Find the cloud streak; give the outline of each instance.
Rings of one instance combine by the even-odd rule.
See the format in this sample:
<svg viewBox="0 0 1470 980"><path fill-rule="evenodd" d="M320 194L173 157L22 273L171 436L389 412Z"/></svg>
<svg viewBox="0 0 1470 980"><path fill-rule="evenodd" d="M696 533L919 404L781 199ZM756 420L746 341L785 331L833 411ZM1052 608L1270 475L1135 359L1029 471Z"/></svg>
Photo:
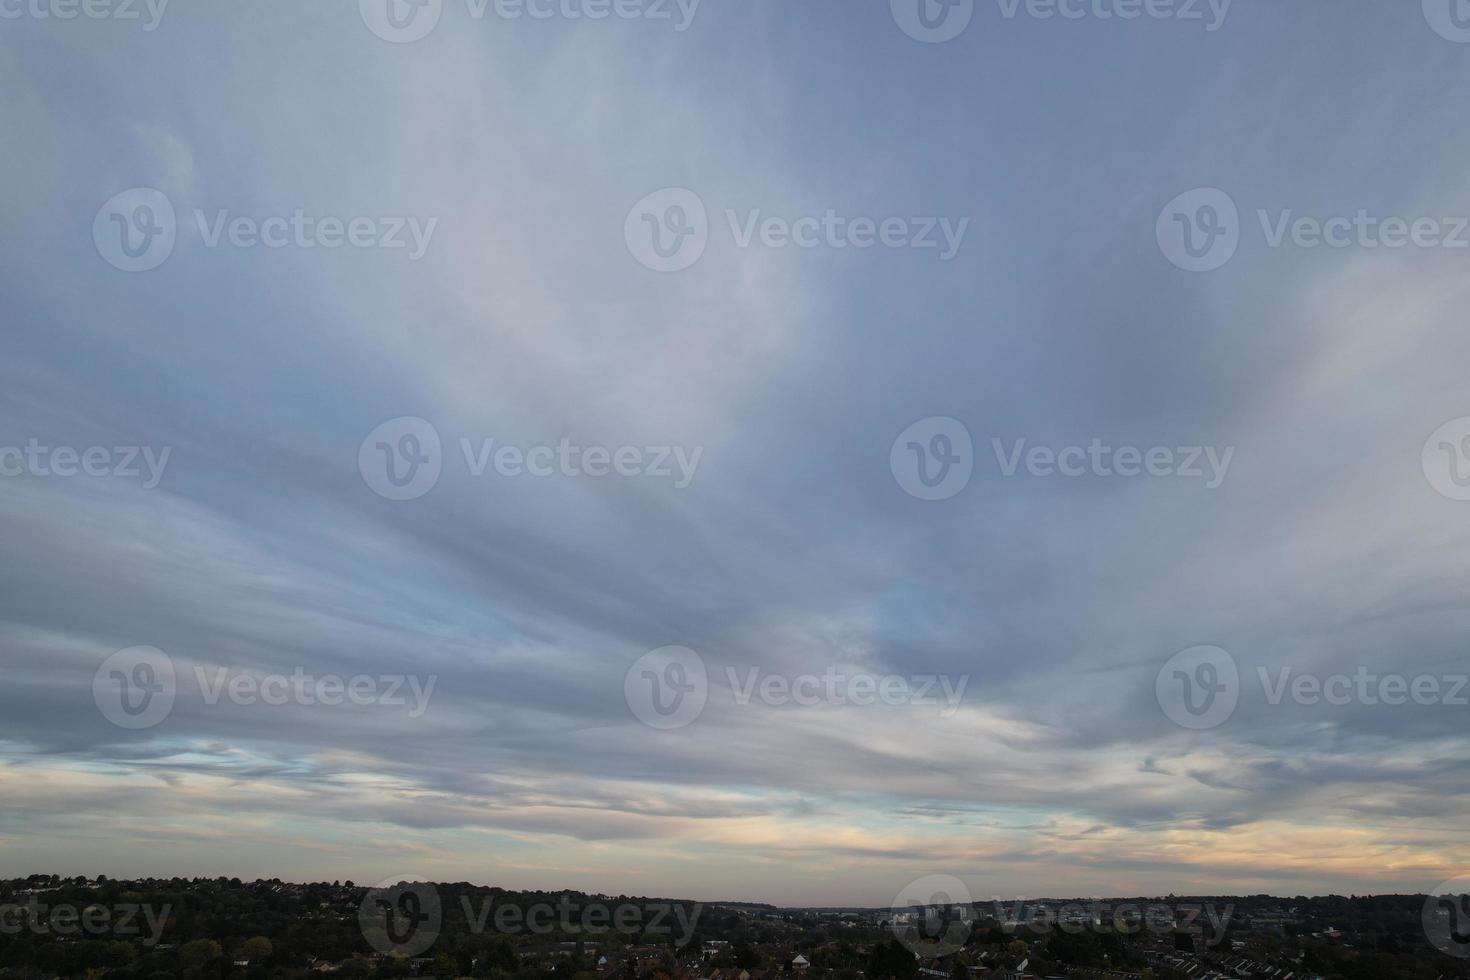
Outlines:
<svg viewBox="0 0 1470 980"><path fill-rule="evenodd" d="M1320 213L1467 214L1458 49L1402 10L1322 19L1306 9L1237 7L1221 29L986 20L945 46L915 43L881 9L705 3L684 33L640 22L445 22L411 46L381 42L349 6L215 11L171 7L156 32L118 37L119 24L18 20L0 43L0 128L24 135L0 163L0 280L9 322L0 376L0 445L168 447L164 479L0 477L0 861L17 873L224 874L371 880L402 871L534 887L830 904L881 904L923 873L960 874L984 894L1421 890L1462 870L1470 856L1451 830L1468 797L1464 708L1300 705L1244 696L1228 724L1198 733L1174 726L1155 700L1155 674L1174 652L1205 642L1229 649L1241 670L1463 672L1464 506L1434 493L1419 466L1424 438L1465 406L1462 258L1452 251L1288 251L1250 240L1216 273L1182 274L1160 256L1153 229L1163 203L1191 186L1228 186L1248 224L1257 207ZM962 250L945 264L916 250L745 247L719 234L688 271L651 273L623 245L627 209L661 187L692 187L712 213L942 215L970 221ZM183 222L175 252L156 271L124 275L101 259L87 233L99 204L136 185L158 188L180 213L407 215L438 224L419 261L385 250L211 248ZM447 442L699 447L694 482L446 475L420 500L377 497L357 471L359 443L387 418L428 418ZM1237 446L1218 490L1184 480L1009 477L984 461L990 441L1082 446L1095 437L1117 444ZM959 708L740 703L726 673L795 676L831 669L968 679ZM423 717L377 705L207 703L194 668L249 674L409 675L437 680ZM952 501L908 497L888 469L893 437L929 415L964 419L979 449L974 478ZM624 675L644 652L672 644L698 650L711 677L707 705L693 725L663 733L641 724L625 700ZM177 700L163 724L134 731L111 724L94 703L93 674L118 649L163 649L178 668ZM1364 124L1328 124L1347 103Z"/></svg>

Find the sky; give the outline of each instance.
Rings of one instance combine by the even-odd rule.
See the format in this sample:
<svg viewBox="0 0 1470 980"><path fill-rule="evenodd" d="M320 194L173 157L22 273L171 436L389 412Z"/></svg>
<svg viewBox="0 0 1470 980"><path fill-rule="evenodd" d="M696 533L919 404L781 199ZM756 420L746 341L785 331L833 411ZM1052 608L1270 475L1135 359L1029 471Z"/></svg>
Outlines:
<svg viewBox="0 0 1470 980"><path fill-rule="evenodd" d="M958 877L974 896L1423 892L1470 870L1461 822L1470 794L1465 592L1470 582L1470 388L1467 384L1470 26L1449 0L1418 3L928 0L530 0L199 4L90 0L86 17L62 0L0 0L0 331L0 876L46 873L377 881L394 876L697 899L878 906L930 875Z"/></svg>

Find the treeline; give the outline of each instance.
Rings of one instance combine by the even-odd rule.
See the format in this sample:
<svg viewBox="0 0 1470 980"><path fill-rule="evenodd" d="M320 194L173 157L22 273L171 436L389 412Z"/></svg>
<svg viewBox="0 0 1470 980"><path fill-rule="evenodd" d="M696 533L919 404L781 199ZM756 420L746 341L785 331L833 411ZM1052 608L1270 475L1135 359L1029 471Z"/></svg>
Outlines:
<svg viewBox="0 0 1470 980"><path fill-rule="evenodd" d="M436 884L440 915L435 940L418 964L374 949L366 940L358 914L369 889L351 882L291 884L277 880L197 879L95 880L37 875L0 882L0 975L86 977L90 980L159 980L168 976L193 980L252 980L305 976L320 964L341 965L329 975L348 979L400 977L415 972L445 976L495 977L501 980L596 980L598 956L620 957L632 946L674 950L676 942L698 942L698 931L736 916L697 908L691 903L631 896L592 896L577 892L518 892L463 883ZM621 911L615 928L611 916L599 920L608 927L590 932L582 928L582 910L595 906ZM578 945L558 952L554 968L544 970L532 952L559 942ZM498 929L496 911L518 909L516 932Z"/></svg>

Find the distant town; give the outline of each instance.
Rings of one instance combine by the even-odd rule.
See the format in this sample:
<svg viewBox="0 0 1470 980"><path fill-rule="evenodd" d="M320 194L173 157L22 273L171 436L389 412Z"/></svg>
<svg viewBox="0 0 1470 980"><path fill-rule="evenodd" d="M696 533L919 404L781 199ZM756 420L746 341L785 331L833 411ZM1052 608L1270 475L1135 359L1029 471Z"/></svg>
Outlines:
<svg viewBox="0 0 1470 980"><path fill-rule="evenodd" d="M493 978L497 980L1091 980L1445 980L1470 977L1457 908L1424 895L1294 897L1248 896L1150 896L1126 898L1005 899L887 908L787 908L758 904L506 889L405 879L370 885L347 881L301 884L277 880L72 878L34 875L0 882L0 979L33 980L65 977L92 980L276 980L280 978Z"/></svg>

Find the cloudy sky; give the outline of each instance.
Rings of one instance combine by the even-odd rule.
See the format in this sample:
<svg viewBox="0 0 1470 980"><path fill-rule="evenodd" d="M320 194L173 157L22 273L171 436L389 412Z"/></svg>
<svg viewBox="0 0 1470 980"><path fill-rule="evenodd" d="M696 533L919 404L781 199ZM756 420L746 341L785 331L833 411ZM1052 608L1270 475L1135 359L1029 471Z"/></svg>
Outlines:
<svg viewBox="0 0 1470 980"><path fill-rule="evenodd" d="M93 5L94 18L47 0L0 0L0 287L5 355L0 364L0 871L376 880L392 875L695 898L879 905L923 874L954 874L981 895L1423 891L1470 869L1467 658L1470 435L1469 214L1470 34L1447 3L1295 2L1062 4L880 0L558 0L554 5L432 0ZM1365 677L1331 703L1310 688Z"/></svg>

